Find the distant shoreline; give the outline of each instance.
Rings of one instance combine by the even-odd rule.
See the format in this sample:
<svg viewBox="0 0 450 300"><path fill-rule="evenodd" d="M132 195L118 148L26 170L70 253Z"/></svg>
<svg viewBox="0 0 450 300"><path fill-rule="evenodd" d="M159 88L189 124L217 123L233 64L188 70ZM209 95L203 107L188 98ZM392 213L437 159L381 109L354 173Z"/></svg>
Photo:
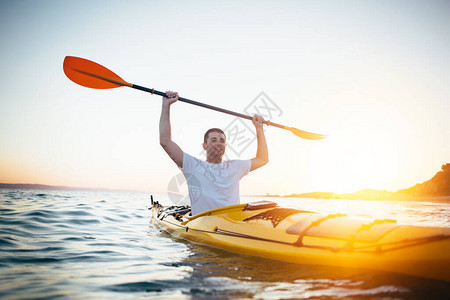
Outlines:
<svg viewBox="0 0 450 300"><path fill-rule="evenodd" d="M292 195L272 195L268 194L264 195L240 195L243 197L258 197L262 198L266 197L277 198L302 198L326 200L353 200L376 201L402 201L425 202L446 203L450 203L450 195L444 195L438 196L432 195L410 196L405 196L396 198L394 197L381 198L375 197L364 197L356 193L348 194L340 194L316 192L318 193L290 194ZM153 194L150 192L146 192L130 190L118 189L96 188L61 186L57 186L38 184L22 184L0 183L0 189L17 189L40 190L50 190L73 191L109 192L142 193ZM346 196L354 195L351 197L345 197Z"/></svg>
<svg viewBox="0 0 450 300"><path fill-rule="evenodd" d="M450 203L450 195L436 196L427 195L415 196L407 196L395 198L391 197L385 198L356 197L328 197L312 196L310 192L305 194L281 195L242 195L242 197L258 197L265 198L263 197L270 198L282 198L286 199L291 198L295 199L296 198L307 199L330 200L352 200L375 201L400 201L423 202Z"/></svg>
<svg viewBox="0 0 450 300"><path fill-rule="evenodd" d="M0 183L0 189L5 188L14 189L47 190L54 190L77 191L82 191L105 192L125 192L142 193L146 193L146 192L130 190L120 189L98 188L78 187L62 186L58 186L38 184L29 184L7 183Z"/></svg>
<svg viewBox="0 0 450 300"><path fill-rule="evenodd" d="M444 202L450 202L450 163L447 163L441 166L441 171L439 171L429 180L422 183L419 183L409 188L399 190L395 192L385 191L387 190L365 189L356 192L339 194L332 192L316 192L286 195L284 196L267 194L266 197L283 197L304 198L327 199L358 200L399 201L421 201Z"/></svg>

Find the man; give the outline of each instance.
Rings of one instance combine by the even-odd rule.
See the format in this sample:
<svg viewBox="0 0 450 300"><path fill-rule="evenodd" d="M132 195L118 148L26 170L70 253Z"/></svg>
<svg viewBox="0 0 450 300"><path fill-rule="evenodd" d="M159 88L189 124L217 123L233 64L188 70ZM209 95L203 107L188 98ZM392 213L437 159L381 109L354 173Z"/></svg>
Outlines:
<svg viewBox="0 0 450 300"><path fill-rule="evenodd" d="M159 127L160 133L160 143L169 156L177 165L182 171L187 181L191 203L192 215L197 214L207 210L229 205L239 204L239 182L241 178L250 172L268 163L268 151L265 137L263 129L263 123L264 119L260 116L254 114L252 121L256 129L257 139L257 149L256 156L250 160L238 160L222 161L226 146L226 138L224 132L217 128L212 128L205 133L203 147L206 152L206 161L199 160L182 151L180 147L172 140L171 135L170 112L170 106L178 100L178 93L170 91L166 92L167 97L163 97L161 115Z"/></svg>

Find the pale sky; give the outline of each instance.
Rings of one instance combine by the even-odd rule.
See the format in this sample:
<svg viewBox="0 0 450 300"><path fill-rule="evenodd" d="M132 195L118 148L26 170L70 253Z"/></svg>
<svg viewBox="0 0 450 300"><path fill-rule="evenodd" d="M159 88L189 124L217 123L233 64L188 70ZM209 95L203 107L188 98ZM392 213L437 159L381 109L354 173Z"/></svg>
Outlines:
<svg viewBox="0 0 450 300"><path fill-rule="evenodd" d="M365 188L396 190L430 179L443 164L450 162L450 59L450 1L255 1L0 1L1 64L0 78L0 182L128 189L151 192L167 192L170 180L180 172L159 145L158 132L161 97L124 87L110 90L89 89L75 84L66 77L62 69L64 57L68 55L90 59L107 67L129 82L160 90L174 90L184 97L240 112L253 113L252 106L261 104L262 91L279 110L270 119L275 122L305 130L330 135L326 140L312 141L301 139L287 131L272 127L266 129L270 160L268 165L251 173L241 181L241 194L285 194L316 191L350 192ZM175 103L172 109L172 136L185 152L201 158L203 133L209 128L253 127L250 121L238 122L234 117L182 103ZM255 155L256 143L252 142L246 148L229 138L228 158L248 159Z"/></svg>

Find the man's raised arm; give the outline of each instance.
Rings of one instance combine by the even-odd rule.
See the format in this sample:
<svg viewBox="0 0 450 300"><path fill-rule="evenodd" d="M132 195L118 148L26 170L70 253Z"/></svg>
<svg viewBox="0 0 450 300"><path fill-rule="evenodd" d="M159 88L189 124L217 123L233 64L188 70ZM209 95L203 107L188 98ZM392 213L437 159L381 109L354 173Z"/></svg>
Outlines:
<svg viewBox="0 0 450 300"><path fill-rule="evenodd" d="M170 112L170 106L178 100L178 93L169 91L165 94L169 97L163 97L161 114L159 126L160 144L172 160L176 163L179 168L182 168L183 164L183 152L179 146L174 142L173 143L171 135Z"/></svg>
<svg viewBox="0 0 450 300"><path fill-rule="evenodd" d="M262 123L264 121L263 117L262 117L258 115L254 115L252 119L252 121L256 129L257 139L257 148L256 157L252 159L251 160L251 166L250 171L252 171L268 163L269 160L268 155L268 150Z"/></svg>

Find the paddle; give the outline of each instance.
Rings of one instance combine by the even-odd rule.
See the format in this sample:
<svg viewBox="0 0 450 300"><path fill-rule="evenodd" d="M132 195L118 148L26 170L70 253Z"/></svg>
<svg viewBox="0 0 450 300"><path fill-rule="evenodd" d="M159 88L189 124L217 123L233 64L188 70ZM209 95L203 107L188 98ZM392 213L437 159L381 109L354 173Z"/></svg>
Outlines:
<svg viewBox="0 0 450 300"><path fill-rule="evenodd" d="M70 56L66 56L63 66L64 72L69 79L78 84L86 87L98 89L107 89L125 86L162 96L166 96L165 92L162 92L127 82L110 70L92 61L81 58ZM267 120L263 122L268 125L288 130L295 134L297 136L305 139L314 140L324 139L326 135L313 133L271 122ZM180 97L177 100L187 103L199 106L224 113L226 113L234 116L251 120L253 118L247 115L235 112L207 104Z"/></svg>

